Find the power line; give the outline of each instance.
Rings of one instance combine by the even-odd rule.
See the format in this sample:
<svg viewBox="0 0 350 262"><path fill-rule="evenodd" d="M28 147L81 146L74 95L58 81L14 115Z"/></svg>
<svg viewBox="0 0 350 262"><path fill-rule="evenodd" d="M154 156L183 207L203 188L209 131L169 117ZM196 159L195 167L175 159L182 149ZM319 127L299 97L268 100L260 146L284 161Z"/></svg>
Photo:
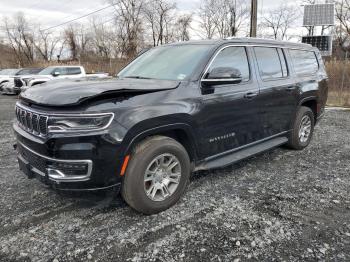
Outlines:
<svg viewBox="0 0 350 262"><path fill-rule="evenodd" d="M79 17L62 23L45 29L44 29L40 31L45 31L50 30L54 28L60 27L60 26L68 24L75 21L86 17L101 11L113 6L115 5L113 4L110 5L105 7L94 11Z"/></svg>

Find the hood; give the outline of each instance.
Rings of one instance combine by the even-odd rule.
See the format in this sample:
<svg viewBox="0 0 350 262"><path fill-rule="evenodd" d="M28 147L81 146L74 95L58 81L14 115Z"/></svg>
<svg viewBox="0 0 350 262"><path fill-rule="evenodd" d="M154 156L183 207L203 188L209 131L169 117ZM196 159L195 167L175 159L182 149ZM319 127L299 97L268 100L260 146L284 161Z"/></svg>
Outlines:
<svg viewBox="0 0 350 262"><path fill-rule="evenodd" d="M9 79L11 76L9 75L0 75L0 81Z"/></svg>
<svg viewBox="0 0 350 262"><path fill-rule="evenodd" d="M142 93L159 91L177 88L180 83L181 82L164 80L138 79L125 78L123 79L95 79L91 80L87 79L63 80L51 81L41 85L32 87L21 93L20 98L27 102L47 106L69 106L76 105L90 99L109 94L114 97L127 93Z"/></svg>

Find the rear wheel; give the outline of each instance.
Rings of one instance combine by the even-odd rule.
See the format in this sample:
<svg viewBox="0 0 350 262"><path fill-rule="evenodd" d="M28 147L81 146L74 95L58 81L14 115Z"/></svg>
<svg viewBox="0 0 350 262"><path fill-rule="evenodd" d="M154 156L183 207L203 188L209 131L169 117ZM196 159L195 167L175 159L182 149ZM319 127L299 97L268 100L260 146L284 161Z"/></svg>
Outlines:
<svg viewBox="0 0 350 262"><path fill-rule="evenodd" d="M135 147L131 156L124 179L122 187L122 196L129 205L136 210L145 214L152 214L160 212L170 207L176 203L184 192L188 183L190 174L190 159L184 147L175 140L168 137L160 136L154 136L143 141Z"/></svg>
<svg viewBox="0 0 350 262"><path fill-rule="evenodd" d="M291 148L299 150L303 149L308 146L311 140L313 134L314 126L314 114L312 110L310 108L302 106L297 113L293 126L293 128L289 138L288 146Z"/></svg>

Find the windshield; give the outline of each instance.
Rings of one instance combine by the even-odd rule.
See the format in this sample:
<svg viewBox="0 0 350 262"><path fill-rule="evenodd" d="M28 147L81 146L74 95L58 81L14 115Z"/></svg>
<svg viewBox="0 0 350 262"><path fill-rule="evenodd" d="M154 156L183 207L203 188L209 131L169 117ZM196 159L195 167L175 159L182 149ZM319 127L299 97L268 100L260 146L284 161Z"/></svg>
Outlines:
<svg viewBox="0 0 350 262"><path fill-rule="evenodd" d="M14 75L21 69L5 69L0 71L0 75Z"/></svg>
<svg viewBox="0 0 350 262"><path fill-rule="evenodd" d="M211 47L208 45L191 45L187 44L185 45L165 46L152 49L143 54L137 58L118 74L118 77L123 78L142 78L170 80L187 80L202 59L207 54Z"/></svg>
<svg viewBox="0 0 350 262"><path fill-rule="evenodd" d="M48 67L44 69L37 74L39 75L51 75L53 71L55 68L56 67Z"/></svg>

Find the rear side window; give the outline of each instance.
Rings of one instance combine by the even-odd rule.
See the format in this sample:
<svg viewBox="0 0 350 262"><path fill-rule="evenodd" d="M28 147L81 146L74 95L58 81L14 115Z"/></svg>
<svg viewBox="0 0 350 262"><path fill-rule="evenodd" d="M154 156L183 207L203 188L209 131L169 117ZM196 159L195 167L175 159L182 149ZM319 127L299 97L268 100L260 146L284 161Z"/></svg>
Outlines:
<svg viewBox="0 0 350 262"><path fill-rule="evenodd" d="M243 82L247 82L250 78L250 73L248 60L247 55L245 48L246 47L227 47L225 48L219 52L211 64L208 71L209 72L213 69L219 67L231 67L237 70L241 73L242 81Z"/></svg>
<svg viewBox="0 0 350 262"><path fill-rule="evenodd" d="M285 58L283 52L280 48L260 47L255 47L254 49L256 56L260 75L263 80L270 80L285 77L289 74L288 73Z"/></svg>
<svg viewBox="0 0 350 262"><path fill-rule="evenodd" d="M81 74L81 71L80 67L73 67L71 68L67 68L67 75L74 75Z"/></svg>
<svg viewBox="0 0 350 262"><path fill-rule="evenodd" d="M61 75L66 75L67 73L66 68L60 67L58 68L56 68L51 72L56 73L56 72L59 73Z"/></svg>
<svg viewBox="0 0 350 262"><path fill-rule="evenodd" d="M295 72L300 75L310 74L314 73L318 70L319 66L315 53L312 51L300 50L296 50L292 49L291 48L290 53L293 63Z"/></svg>

